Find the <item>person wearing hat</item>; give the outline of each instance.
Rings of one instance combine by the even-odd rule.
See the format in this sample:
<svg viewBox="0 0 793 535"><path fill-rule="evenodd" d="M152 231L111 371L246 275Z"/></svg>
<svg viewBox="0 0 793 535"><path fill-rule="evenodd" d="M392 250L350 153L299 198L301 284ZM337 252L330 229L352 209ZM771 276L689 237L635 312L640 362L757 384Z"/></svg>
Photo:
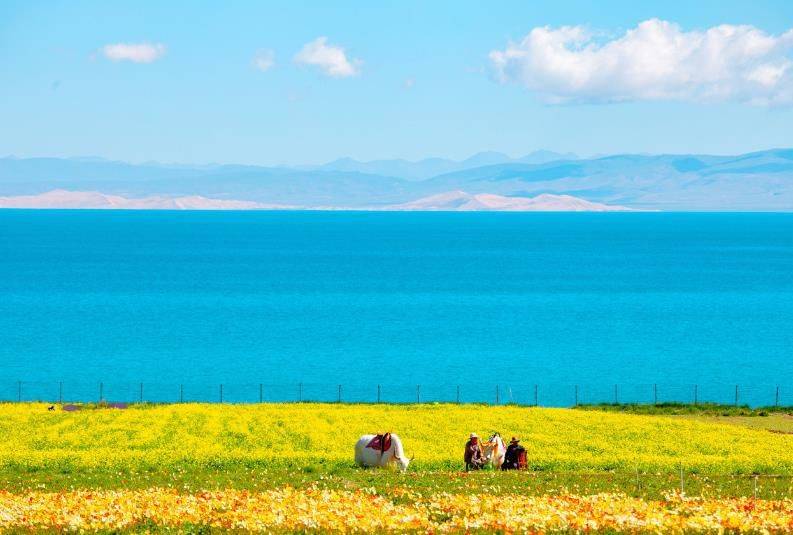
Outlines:
<svg viewBox="0 0 793 535"><path fill-rule="evenodd" d="M485 460L481 445L477 433L471 433L468 440L465 445L464 459L466 471L481 469L484 465Z"/></svg>
<svg viewBox="0 0 793 535"><path fill-rule="evenodd" d="M502 465L502 470L525 469L526 465L526 450L519 443L519 439L513 436L510 441L510 443L506 450L503 464Z"/></svg>

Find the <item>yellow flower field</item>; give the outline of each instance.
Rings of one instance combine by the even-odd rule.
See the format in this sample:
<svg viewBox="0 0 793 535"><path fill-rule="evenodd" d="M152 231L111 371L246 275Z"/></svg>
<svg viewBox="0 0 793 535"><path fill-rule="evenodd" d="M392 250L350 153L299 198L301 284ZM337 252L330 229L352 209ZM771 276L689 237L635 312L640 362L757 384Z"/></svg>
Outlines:
<svg viewBox="0 0 793 535"><path fill-rule="evenodd" d="M348 466L352 463L353 445L360 434L389 430L401 435L408 455L416 455L412 469L460 469L463 444L471 430L483 435L498 430L508 439L513 434L522 438L532 468L548 470L602 470L607 469L675 472L682 465L688 472L793 474L793 436L731 425L665 417L541 408L440 405L359 405L291 404L239 405L195 404L130 407L126 409L87 409L74 412L48 411L43 404L1 404L0 409L0 466L27 469L133 468L173 466L179 464L219 467L234 465L265 467L300 467L310 465Z"/></svg>
<svg viewBox="0 0 793 535"><path fill-rule="evenodd" d="M506 532L603 531L677 533L734 531L768 533L793 531L793 500L760 501L746 498L707 500L672 495L665 500L653 501L632 498L622 494L521 496L457 495L439 494L428 497L412 496L407 489L395 489L405 499L391 499L373 493L308 489L299 491L288 487L266 492L255 492L228 490L183 494L170 490L156 488L134 491L75 491L59 493L34 492L23 494L12 494L0 491L0 530L55 530L86 531L201 525L216 528L248 531L395 532L448 532L497 531Z"/></svg>

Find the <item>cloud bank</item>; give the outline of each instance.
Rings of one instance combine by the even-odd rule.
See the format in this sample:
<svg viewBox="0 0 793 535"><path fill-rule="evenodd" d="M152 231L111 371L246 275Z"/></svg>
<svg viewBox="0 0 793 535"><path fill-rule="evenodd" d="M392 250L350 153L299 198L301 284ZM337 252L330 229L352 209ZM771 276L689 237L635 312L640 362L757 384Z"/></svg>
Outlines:
<svg viewBox="0 0 793 535"><path fill-rule="evenodd" d="M760 105L793 105L793 29L775 37L749 25L720 25L701 31L683 31L678 24L657 19L650 19L627 31L624 35L604 42L581 26L568 26L555 29L546 26L534 28L519 43L511 43L503 50L493 50L489 56L497 78L504 83L515 82L539 94L547 102L615 102L653 100L712 102L734 101Z"/></svg>
<svg viewBox="0 0 793 535"><path fill-rule="evenodd" d="M341 47L327 43L327 37L318 37L318 38L304 45L302 49L295 55L294 61L299 64L317 67L327 76L339 78L355 76L359 74L362 61L358 59L348 59L345 50Z"/></svg>
<svg viewBox="0 0 793 535"><path fill-rule="evenodd" d="M129 43L108 44L102 48L102 52L105 57L113 61L130 61L136 63L151 63L162 57L166 51L165 45L157 43L156 44L144 43L135 44Z"/></svg>

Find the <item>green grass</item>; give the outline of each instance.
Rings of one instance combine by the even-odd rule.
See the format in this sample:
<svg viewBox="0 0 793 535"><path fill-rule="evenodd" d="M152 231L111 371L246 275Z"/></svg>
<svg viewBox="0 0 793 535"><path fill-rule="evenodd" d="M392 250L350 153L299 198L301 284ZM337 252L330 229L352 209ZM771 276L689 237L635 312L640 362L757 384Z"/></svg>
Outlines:
<svg viewBox="0 0 793 535"><path fill-rule="evenodd" d="M766 417L736 416L722 417L724 416L699 416L695 415L691 416L683 416L697 419L701 421L724 423L743 426L755 429L767 430L774 433L787 434L793 434L793 415L773 413Z"/></svg>
<svg viewBox="0 0 793 535"><path fill-rule="evenodd" d="M576 407L576 410L626 413L646 415L689 415L730 416L765 417L771 415L793 415L793 406L776 406L751 408L745 405L734 405L710 403L674 403L636 404L602 404L580 405Z"/></svg>
<svg viewBox="0 0 793 535"><path fill-rule="evenodd" d="M681 473L543 471L539 472L504 472L488 470L468 473L461 471L418 471L401 474L392 470L326 466L320 464L297 470L232 467L220 469L188 466L141 471L119 470L32 471L21 469L6 469L0 472L0 488L14 493L33 490L56 491L86 488L99 489L167 487L187 492L209 489L227 489L267 490L287 485L297 488L313 487L346 490L373 488L380 494L388 495L394 486L408 486L417 493L430 495L439 492L474 494L523 494L536 495L560 492L590 494L602 492L621 492L634 496L657 500L681 487ZM686 494L709 497L756 496L760 498L793 497L793 476L719 476L683 473L683 484Z"/></svg>
<svg viewBox="0 0 793 535"><path fill-rule="evenodd" d="M577 409L587 411L616 412L646 415L673 416L705 422L730 424L782 434L793 434L793 407L765 407L751 408L747 406L740 406L708 403L704 403L695 405L690 403L661 403L656 405L650 404L614 404L580 405Z"/></svg>

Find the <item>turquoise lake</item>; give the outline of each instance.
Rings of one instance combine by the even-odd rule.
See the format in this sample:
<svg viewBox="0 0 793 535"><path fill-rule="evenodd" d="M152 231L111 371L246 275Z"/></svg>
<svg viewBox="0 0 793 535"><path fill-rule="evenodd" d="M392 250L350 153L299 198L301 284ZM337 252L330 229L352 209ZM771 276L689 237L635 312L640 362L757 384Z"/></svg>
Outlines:
<svg viewBox="0 0 793 535"><path fill-rule="evenodd" d="M561 406L597 401L709 400L735 402L755 404L793 403L793 214L657 213L442 213L300 212L36 211L0 210L0 399L92 400L151 401L257 401L332 400L381 401L494 401Z"/></svg>

